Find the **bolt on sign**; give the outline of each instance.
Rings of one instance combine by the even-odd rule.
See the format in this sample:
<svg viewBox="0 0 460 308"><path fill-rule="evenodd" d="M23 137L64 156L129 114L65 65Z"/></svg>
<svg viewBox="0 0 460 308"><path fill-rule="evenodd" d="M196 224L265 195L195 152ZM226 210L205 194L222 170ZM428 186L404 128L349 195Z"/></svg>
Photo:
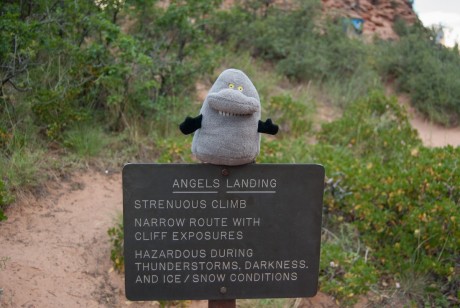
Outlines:
<svg viewBox="0 0 460 308"><path fill-rule="evenodd" d="M308 297L316 295L318 282L323 191L324 187L324 169L321 165L305 164L253 164L231 167L202 164L127 164L123 170L124 248L126 297L131 300L235 299L242 298Z"/></svg>

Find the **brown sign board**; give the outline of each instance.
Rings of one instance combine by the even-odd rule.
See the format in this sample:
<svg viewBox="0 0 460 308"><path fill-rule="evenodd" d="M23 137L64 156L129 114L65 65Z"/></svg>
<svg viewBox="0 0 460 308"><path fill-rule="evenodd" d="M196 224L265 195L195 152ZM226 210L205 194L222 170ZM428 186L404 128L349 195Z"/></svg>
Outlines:
<svg viewBox="0 0 460 308"><path fill-rule="evenodd" d="M131 300L238 299L249 298L306 297L315 295L317 291L319 267L324 170L323 166L310 164L252 164L231 167L202 164L127 164L123 170L123 198L125 277L126 297Z"/></svg>

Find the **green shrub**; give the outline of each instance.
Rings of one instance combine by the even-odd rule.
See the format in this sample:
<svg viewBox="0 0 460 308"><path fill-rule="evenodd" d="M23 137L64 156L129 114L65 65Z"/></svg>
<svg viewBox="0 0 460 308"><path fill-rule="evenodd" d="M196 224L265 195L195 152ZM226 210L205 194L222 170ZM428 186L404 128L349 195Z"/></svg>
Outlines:
<svg viewBox="0 0 460 308"><path fill-rule="evenodd" d="M174 138L174 137L162 139L157 140L156 145L158 154L157 163L171 163L188 162L192 162L192 154L191 149L192 137L181 136L178 138Z"/></svg>
<svg viewBox="0 0 460 308"><path fill-rule="evenodd" d="M366 259L369 252L368 248L360 244L359 234L351 224L342 224L338 229L338 236L329 231L323 236L320 263L320 282L322 291L335 296L340 299L342 305L347 305L355 303L359 294L365 294L378 283L378 273L374 266Z"/></svg>
<svg viewBox="0 0 460 308"><path fill-rule="evenodd" d="M4 181L1 178L0 181L0 221L8 219L4 212L7 206L13 201L13 197L10 194L8 190L5 185Z"/></svg>
<svg viewBox="0 0 460 308"><path fill-rule="evenodd" d="M313 112L307 103L302 103L294 100L288 95L284 95L282 96L275 96L271 97L268 107L268 114L273 117L273 121L279 126L282 133L281 137L295 138L301 136L305 136L312 128L312 121L311 116Z"/></svg>
<svg viewBox="0 0 460 308"><path fill-rule="evenodd" d="M13 191L17 191L29 188L36 187L42 180L46 179L46 175L42 172L42 168L46 165L46 160L43 149L38 148L30 149L25 147L16 150L9 156L0 153L0 168L4 172L2 175L4 180L7 184L8 188Z"/></svg>
<svg viewBox="0 0 460 308"><path fill-rule="evenodd" d="M143 122L148 122L149 130L145 133L157 139L172 137L176 136L180 133L179 128L179 124L183 122L187 116L195 116L199 114L200 110L198 105L192 103L191 99L187 97L163 97L158 99L154 107L154 115L150 118Z"/></svg>
<svg viewBox="0 0 460 308"><path fill-rule="evenodd" d="M421 145L416 132L411 126L404 108L398 104L396 98L387 99L380 91L373 91L366 97L360 98L345 109L343 116L339 119L331 123L323 125L318 137L322 143L336 145L342 147L350 147L354 153L363 156L367 156L372 155L386 161L402 154L406 154L412 149Z"/></svg>
<svg viewBox="0 0 460 308"><path fill-rule="evenodd" d="M120 272L124 272L124 239L123 220L120 216L118 223L113 227L108 229L108 234L112 245L110 257L113 263L114 269Z"/></svg>
<svg viewBox="0 0 460 308"><path fill-rule="evenodd" d="M131 125L130 121L142 117L149 118L154 112L155 103L163 97L181 95L194 88L197 77L212 71L215 65L216 50L208 47L209 37L204 31L209 15L218 5L220 1L185 1L162 7L153 1L116 2L104 3L103 7L97 2L78 3L65 1L53 5L47 1L42 1L33 6L25 3L7 3L0 8L0 28L7 38L0 43L0 74L2 81L0 97L6 95L21 99L21 104L27 102L35 117L35 122L50 139L62 141L62 133L79 122L101 118L111 130L120 131ZM133 23L124 28L128 19ZM24 98L17 91L24 91Z"/></svg>
<svg viewBox="0 0 460 308"><path fill-rule="evenodd" d="M44 125L44 131L49 139L60 139L63 132L71 126L83 120L88 119L89 111L79 107L74 106L73 96L76 94L75 91L69 90L63 90L62 92L53 90L42 90L37 93L33 105L32 110L36 116L38 125Z"/></svg>
<svg viewBox="0 0 460 308"><path fill-rule="evenodd" d="M435 305L442 298L455 298L459 291L459 277L455 274L460 244L460 214L458 207L460 192L455 184L460 181L460 172L457 165L460 154L460 148L449 147L432 149L423 147L410 128L406 116L394 101L375 93L351 105L342 118L326 125L320 135L320 144L313 149L314 160L323 163L327 169L328 184L325 196L326 226L336 226L345 223L353 225L359 233L359 238L369 250L368 266L372 266L380 278L395 285L400 284L407 296L413 295L419 304L423 302ZM420 287L414 289L409 285L402 286L407 277L422 277L423 296L417 297ZM337 293L343 301L345 295ZM351 290L347 282L345 287Z"/></svg>
<svg viewBox="0 0 460 308"><path fill-rule="evenodd" d="M309 144L306 137L302 136L298 138L289 138L289 137L273 139L268 136L262 136L260 155L256 159L256 163L306 163L311 162L311 150L313 146Z"/></svg>
<svg viewBox="0 0 460 308"><path fill-rule="evenodd" d="M450 48L435 43L436 29L428 29L419 24L408 26L399 23L398 28L402 38L396 42L381 42L376 64L380 72L390 80L395 80L399 90L409 93L413 105L422 113L433 121L447 125L455 125L460 123L460 73L460 55L458 51L458 47Z"/></svg>
<svg viewBox="0 0 460 308"><path fill-rule="evenodd" d="M64 145L74 151L79 157L84 158L88 158L97 156L105 146L107 142L106 137L103 133L100 127L97 128L86 125L81 125L73 128L65 132L63 137L64 141Z"/></svg>

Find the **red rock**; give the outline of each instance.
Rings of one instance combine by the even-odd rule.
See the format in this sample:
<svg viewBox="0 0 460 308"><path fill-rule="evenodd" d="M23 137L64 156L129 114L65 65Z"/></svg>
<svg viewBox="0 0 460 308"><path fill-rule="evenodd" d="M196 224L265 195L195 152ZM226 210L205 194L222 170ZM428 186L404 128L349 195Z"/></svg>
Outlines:
<svg viewBox="0 0 460 308"><path fill-rule="evenodd" d="M401 18L411 25L419 19L406 0L378 0L376 4L373 4L374 0L321 0L324 14L336 17L342 16L352 18L360 18L364 19L364 23L363 36L372 37L376 35L383 39L396 39L398 38L393 29L393 24L397 17ZM296 0L275 0L273 5L286 9L292 9ZM235 0L223 0L223 8L230 8L235 2Z"/></svg>

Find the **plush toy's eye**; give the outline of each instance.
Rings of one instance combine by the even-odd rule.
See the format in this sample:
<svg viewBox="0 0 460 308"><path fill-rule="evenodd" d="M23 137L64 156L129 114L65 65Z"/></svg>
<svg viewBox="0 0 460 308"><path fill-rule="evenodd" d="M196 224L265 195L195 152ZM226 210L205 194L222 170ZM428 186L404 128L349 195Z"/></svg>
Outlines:
<svg viewBox="0 0 460 308"><path fill-rule="evenodd" d="M231 89L232 89L236 86L232 83L231 83L227 86Z"/></svg>
<svg viewBox="0 0 460 308"><path fill-rule="evenodd" d="M238 86L238 89L241 93L243 91L243 87L242 86Z"/></svg>

